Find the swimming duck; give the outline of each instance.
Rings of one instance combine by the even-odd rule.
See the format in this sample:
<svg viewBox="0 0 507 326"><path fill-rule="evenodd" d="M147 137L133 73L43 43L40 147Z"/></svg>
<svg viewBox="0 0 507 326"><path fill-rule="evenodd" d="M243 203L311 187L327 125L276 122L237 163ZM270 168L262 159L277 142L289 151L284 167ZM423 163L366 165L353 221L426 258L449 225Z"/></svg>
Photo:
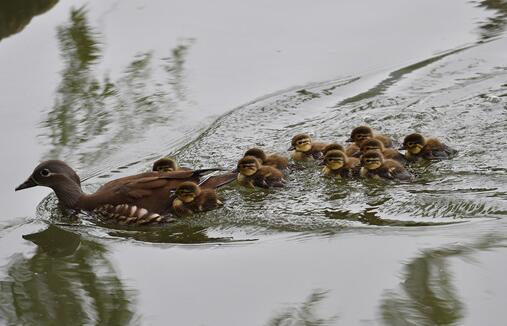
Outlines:
<svg viewBox="0 0 507 326"><path fill-rule="evenodd" d="M215 209L223 205L222 201L220 201L215 190L213 189L201 189L195 182L187 181L179 185L176 189L175 193L176 197L172 203L173 212L178 216L190 216L194 213L207 211Z"/></svg>
<svg viewBox="0 0 507 326"><path fill-rule="evenodd" d="M322 171L323 174L327 176L334 176L338 177L349 178L359 174L358 173L360 168L360 160L356 158L350 157L352 158L347 157L343 151L337 150L329 150L324 157L324 162L325 166Z"/></svg>
<svg viewBox="0 0 507 326"><path fill-rule="evenodd" d="M363 141L360 147L360 151L355 153L354 156L359 158L365 153L369 151L375 151L381 153L385 159L392 159L402 164L406 164L407 160L404 155L399 152L393 148L385 148L382 142L376 139L368 139Z"/></svg>
<svg viewBox="0 0 507 326"><path fill-rule="evenodd" d="M185 181L192 181L196 183L201 183L201 188L215 188L228 183L236 179L237 173L232 172L216 176L212 176L203 181L204 177L209 173L221 169L204 169L192 171L176 171L163 173L155 172L147 172L121 178L108 182L99 188L95 193L87 194L82 191L79 178L75 171L64 162L59 160L49 160L41 163L36 167L29 178L15 189L16 191L37 186L45 186L53 189L61 205L66 208L93 212L100 218L117 224L135 224L142 225L163 223L168 221L168 215L171 205L170 198L176 188Z"/></svg>
<svg viewBox="0 0 507 326"><path fill-rule="evenodd" d="M238 173L237 179L240 184L244 186L253 188L255 186L264 188L277 187L283 187L285 183L282 172L275 168L270 166L263 166L258 159L252 156L246 156L239 160L237 167Z"/></svg>
<svg viewBox="0 0 507 326"><path fill-rule="evenodd" d="M323 143L317 142L313 142L309 135L303 134L297 134L292 138L291 143L291 147L287 150L293 151L292 156L293 160L298 161L305 161L311 159L318 159L323 156L322 152L327 145Z"/></svg>
<svg viewBox="0 0 507 326"><path fill-rule="evenodd" d="M361 164L360 175L367 178L388 179L408 180L412 179L412 175L407 171L403 165L394 160L388 159L384 159L383 155L379 152L375 151L369 151L362 155L361 160Z"/></svg>
<svg viewBox="0 0 507 326"><path fill-rule="evenodd" d="M405 156L409 161L424 160L433 160L448 159L457 154L457 151L451 148L435 138L426 138L420 134L414 133L405 137L401 149L407 150Z"/></svg>
<svg viewBox="0 0 507 326"><path fill-rule="evenodd" d="M267 155L265 153L262 149L256 148L251 148L245 152L244 156L251 156L255 157L260 161L262 165L271 166L281 171L287 169L289 166L289 162L287 158L283 156L277 154L273 154Z"/></svg>
<svg viewBox="0 0 507 326"><path fill-rule="evenodd" d="M177 163L175 159L168 157L164 157L154 162L152 169L152 171L164 172L177 171L189 171L192 169L184 167L180 167Z"/></svg>
<svg viewBox="0 0 507 326"><path fill-rule="evenodd" d="M389 148L393 147L393 143L391 139L387 136L378 134L374 134L372 129L367 126L360 126L353 129L351 133L350 138L346 142L352 142L358 147L360 147L362 142L367 139L372 138L379 140L383 143L384 147Z"/></svg>

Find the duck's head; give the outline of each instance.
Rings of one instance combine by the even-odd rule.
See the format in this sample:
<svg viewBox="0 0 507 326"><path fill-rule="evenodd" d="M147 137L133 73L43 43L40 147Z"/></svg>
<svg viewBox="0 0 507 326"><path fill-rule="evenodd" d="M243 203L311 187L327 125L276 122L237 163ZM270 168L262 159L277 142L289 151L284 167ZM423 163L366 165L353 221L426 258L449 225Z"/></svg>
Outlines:
<svg viewBox="0 0 507 326"><path fill-rule="evenodd" d="M291 146L288 151L294 150L298 152L307 152L311 150L312 146L312 141L310 137L306 134L297 134L292 138L291 142Z"/></svg>
<svg viewBox="0 0 507 326"><path fill-rule="evenodd" d="M361 166L369 170L374 170L382 166L384 160L383 156L380 152L374 151L370 151L368 152L367 152L361 156Z"/></svg>
<svg viewBox="0 0 507 326"><path fill-rule="evenodd" d="M196 183L188 181L189 182L184 182L178 186L175 192L177 198L181 200L182 202L187 203L194 201L195 197L197 197L200 193L201 192L200 188Z"/></svg>
<svg viewBox="0 0 507 326"><path fill-rule="evenodd" d="M244 156L251 156L255 157L261 161L262 162L264 162L267 158L266 154L265 153L262 149L256 148L251 148L245 152Z"/></svg>
<svg viewBox="0 0 507 326"><path fill-rule="evenodd" d="M239 160L239 161L237 165L237 169L239 173L246 176L250 176L256 173L260 167L260 163L258 159L253 156L246 156Z"/></svg>
<svg viewBox="0 0 507 326"><path fill-rule="evenodd" d="M384 149L383 143L380 141L376 139L368 139L364 141L363 141L360 147L360 151L363 153L365 153L369 151L373 151L381 153Z"/></svg>
<svg viewBox="0 0 507 326"><path fill-rule="evenodd" d="M76 172L64 162L59 160L49 160L41 163L36 167L28 179L22 184L15 188L15 191L21 190L37 186L44 186L52 188L67 184L75 184L80 188L80 179Z"/></svg>
<svg viewBox="0 0 507 326"><path fill-rule="evenodd" d="M168 172L175 171L178 169L178 165L176 161L173 159L168 157L164 157L154 162L152 169L153 171L164 172Z"/></svg>
<svg viewBox="0 0 507 326"><path fill-rule="evenodd" d="M371 128L367 126L360 126L355 128L354 128L351 133L350 138L346 141L349 142L353 142L358 146L360 146L363 141L369 138L373 137L373 132Z"/></svg>
<svg viewBox="0 0 507 326"><path fill-rule="evenodd" d="M413 133L405 137L401 149L402 149L406 150L412 154L419 154L426 143L425 139L422 135L417 133Z"/></svg>
<svg viewBox="0 0 507 326"><path fill-rule="evenodd" d="M337 150L329 150L324 157L324 162L327 168L331 170L337 170L343 167L347 162L347 157L343 151Z"/></svg>
<svg viewBox="0 0 507 326"><path fill-rule="evenodd" d="M330 143L332 144L328 144L324 149L322 153L324 154L322 155L326 155L328 151L336 150L344 152L345 151L344 147L340 144L334 143Z"/></svg>

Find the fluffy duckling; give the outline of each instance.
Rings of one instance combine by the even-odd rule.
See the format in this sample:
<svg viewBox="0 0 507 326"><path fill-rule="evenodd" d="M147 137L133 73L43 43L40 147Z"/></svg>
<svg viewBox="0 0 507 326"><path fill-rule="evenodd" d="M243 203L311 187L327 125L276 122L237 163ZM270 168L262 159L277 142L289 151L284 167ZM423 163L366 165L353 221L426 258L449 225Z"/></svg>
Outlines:
<svg viewBox="0 0 507 326"><path fill-rule="evenodd" d="M215 209L223 205L223 204L219 199L215 190L209 188L203 189L193 182L187 181L178 186L175 192L176 197L172 203L172 208L175 214L180 217L187 216L191 216L193 213L207 211Z"/></svg>
<svg viewBox="0 0 507 326"><path fill-rule="evenodd" d="M421 159L426 160L433 160L448 159L457 154L457 151L451 148L435 138L426 138L420 134L414 133L405 137L401 149L407 150L406 151L405 157L410 161L416 161Z"/></svg>
<svg viewBox="0 0 507 326"><path fill-rule="evenodd" d="M260 161L253 156L246 156L239 160L237 166L238 174L237 179L240 184L244 186L253 188L255 186L264 188L277 187L283 187L285 183L282 172L271 166L261 165Z"/></svg>
<svg viewBox="0 0 507 326"><path fill-rule="evenodd" d="M291 146L288 151L293 151L292 155L292 159L296 161L305 161L309 159L318 159L323 156L322 152L327 145L327 144L317 142L313 142L309 135L303 134L296 134L292 139Z"/></svg>
<svg viewBox="0 0 507 326"><path fill-rule="evenodd" d="M245 152L244 156L251 156L255 157L260 161L262 165L271 166L275 168L281 170L286 170L289 166L289 162L287 158L283 156L277 154L273 154L267 155L265 153L262 149L256 148L251 148Z"/></svg>
<svg viewBox="0 0 507 326"><path fill-rule="evenodd" d="M360 167L360 160L356 158L350 157L352 158L347 157L343 151L337 150L330 150L325 154L324 158L324 162L325 166L322 171L323 174L327 176L332 176L345 178L349 178L354 176L358 174Z"/></svg>
<svg viewBox="0 0 507 326"><path fill-rule="evenodd" d="M353 129L351 133L350 138L346 142L352 142L358 147L360 147L362 142L367 139L372 138L379 140L383 143L384 147L389 148L393 147L393 142L389 137L382 135L378 134L374 134L371 128L367 126L360 126Z"/></svg>
<svg viewBox="0 0 507 326"><path fill-rule="evenodd" d="M332 150L336 150L340 151L345 152L345 147L340 144L336 143L332 143L330 144L329 144L324 148L322 152L324 156L330 151Z"/></svg>
<svg viewBox="0 0 507 326"><path fill-rule="evenodd" d="M177 163L173 158L165 157L154 162L152 169L152 171L164 172L179 171L190 171L191 169L184 167L179 167Z"/></svg>
<svg viewBox="0 0 507 326"><path fill-rule="evenodd" d="M375 151L381 153L385 159L391 159L396 161L402 164L406 164L407 161L403 154L402 154L393 148L385 148L382 142L376 139L367 139L362 143L360 147L360 151L355 153L353 157L362 157L360 156L369 151Z"/></svg>
<svg viewBox="0 0 507 326"><path fill-rule="evenodd" d="M369 151L362 155L361 160L361 165L360 176L368 178L374 178L381 179L379 178L390 179L407 180L412 179L412 175L407 171L403 165L394 160L388 159L384 159L383 155L379 152L375 151Z"/></svg>

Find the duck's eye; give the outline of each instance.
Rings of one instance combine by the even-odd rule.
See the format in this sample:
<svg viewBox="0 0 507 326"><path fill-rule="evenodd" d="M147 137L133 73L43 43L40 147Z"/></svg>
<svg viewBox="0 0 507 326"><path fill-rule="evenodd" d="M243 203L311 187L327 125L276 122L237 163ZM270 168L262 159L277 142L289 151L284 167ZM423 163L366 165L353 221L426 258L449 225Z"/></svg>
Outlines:
<svg viewBox="0 0 507 326"><path fill-rule="evenodd" d="M50 170L48 169L44 169L40 171L40 175L44 177L48 177L50 174Z"/></svg>

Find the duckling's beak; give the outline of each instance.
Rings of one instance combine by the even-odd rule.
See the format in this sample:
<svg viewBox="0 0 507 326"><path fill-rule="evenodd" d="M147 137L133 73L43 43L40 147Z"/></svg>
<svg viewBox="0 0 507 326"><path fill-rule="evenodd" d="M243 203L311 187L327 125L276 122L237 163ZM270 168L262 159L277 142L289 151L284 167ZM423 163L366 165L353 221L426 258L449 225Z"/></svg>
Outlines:
<svg viewBox="0 0 507 326"><path fill-rule="evenodd" d="M351 137L349 138L344 142L354 142L354 141Z"/></svg>
<svg viewBox="0 0 507 326"><path fill-rule="evenodd" d="M38 185L35 181L31 175L26 181L17 187L16 186L15 191L22 190L24 189L33 187Z"/></svg>
<svg viewBox="0 0 507 326"><path fill-rule="evenodd" d="M295 150L295 146L292 145L292 146L288 148L288 151L292 151Z"/></svg>
<svg viewBox="0 0 507 326"><path fill-rule="evenodd" d="M406 150L407 149L405 145L403 145L397 150Z"/></svg>

